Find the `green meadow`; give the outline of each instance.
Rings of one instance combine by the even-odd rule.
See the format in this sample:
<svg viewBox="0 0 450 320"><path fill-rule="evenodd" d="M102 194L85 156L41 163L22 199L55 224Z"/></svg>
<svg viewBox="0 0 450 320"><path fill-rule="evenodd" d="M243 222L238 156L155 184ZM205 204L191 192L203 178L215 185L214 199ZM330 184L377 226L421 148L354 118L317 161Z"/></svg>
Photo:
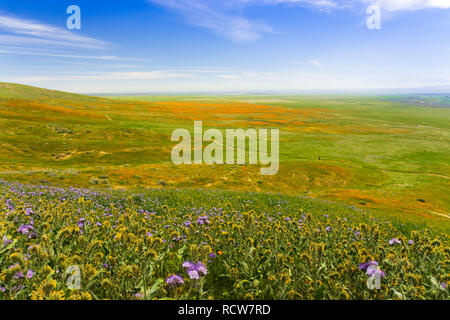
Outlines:
<svg viewBox="0 0 450 320"><path fill-rule="evenodd" d="M161 299L292 299L296 300L347 299L448 299L449 265L450 108L440 98L439 107L419 106L407 97L331 96L137 96L97 97L72 94L7 83L0 84L0 300L35 299L39 300L86 299L140 300ZM170 152L177 143L170 140L174 129L185 128L193 134L194 121L201 121L205 129L266 128L280 130L280 166L277 175L262 176L259 165L173 165Z"/></svg>
<svg viewBox="0 0 450 320"><path fill-rule="evenodd" d="M240 192L275 193L319 199L354 206L366 212L390 219L407 230L421 228L427 226L448 232L450 205L450 110L447 97L440 97L436 103L439 107L422 106L414 99L396 96L350 96L346 95L298 96L289 95L217 96L113 96L97 97L72 94L0 82L0 180L44 185L133 190L157 189L222 190ZM171 141L171 133L178 128L186 128L192 132L194 120L203 120L203 128L280 128L280 170L275 176L260 176L258 165L174 165L171 161L171 150L177 144Z"/></svg>

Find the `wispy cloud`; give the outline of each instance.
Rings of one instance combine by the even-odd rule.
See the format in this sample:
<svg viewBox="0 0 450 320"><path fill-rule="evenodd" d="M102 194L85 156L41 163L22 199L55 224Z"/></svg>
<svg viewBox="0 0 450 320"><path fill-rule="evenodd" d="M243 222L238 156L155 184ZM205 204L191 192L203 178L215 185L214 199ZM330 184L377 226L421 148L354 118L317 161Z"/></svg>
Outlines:
<svg viewBox="0 0 450 320"><path fill-rule="evenodd" d="M181 73L165 70L152 70L154 71L134 72L106 72L94 74L68 75L56 75L34 76L26 76L14 77L8 81L21 82L25 82L29 83L33 82L54 81L79 81L100 80L104 81L109 80L149 80L183 78L191 78L195 77L195 74Z"/></svg>
<svg viewBox="0 0 450 320"><path fill-rule="evenodd" d="M149 61L149 60L130 58L124 58L115 56L101 55L79 55L59 53L39 51L37 51L33 48L20 48L20 51L8 49L2 49L0 46L0 54L23 55L54 57L73 59L88 59L101 60L124 61ZM2 38L0 35L0 44Z"/></svg>
<svg viewBox="0 0 450 320"><path fill-rule="evenodd" d="M392 11L408 10L413 11L413 10L430 9L446 9L450 8L450 0L359 0L365 4L373 4L378 5L385 10Z"/></svg>
<svg viewBox="0 0 450 320"><path fill-rule="evenodd" d="M38 43L51 44L63 46L74 46L88 48L102 48L108 45L104 41L98 40L90 37L78 35L63 28L42 23L37 21L18 18L4 13L0 12L0 31L9 33L9 36L3 34L0 40L0 44L34 43ZM10 34L15 34L21 36L14 36Z"/></svg>
<svg viewBox="0 0 450 320"><path fill-rule="evenodd" d="M428 9L432 8L443 9L450 8L450 0L146 0L148 1L170 9L179 13L191 24L208 29L215 33L226 37L235 41L250 41L259 39L264 33L272 33L274 30L270 25L260 20L254 20L247 18L240 13L242 8L253 6L271 6L282 5L301 6L310 8L314 10L329 11L344 9L348 9L375 4L388 11L413 10Z"/></svg>
<svg viewBox="0 0 450 320"><path fill-rule="evenodd" d="M150 61L144 59L124 58L109 54L96 54L100 50L107 50L113 47L109 42L78 34L61 27L55 26L35 20L20 18L4 11L0 11L0 55L36 56L62 58L71 60L76 59L104 60L119 61Z"/></svg>
<svg viewBox="0 0 450 320"><path fill-rule="evenodd" d="M322 63L319 61L314 59L311 59L307 60L308 62L318 67L322 67Z"/></svg>
<svg viewBox="0 0 450 320"><path fill-rule="evenodd" d="M201 0L147 0L149 1L171 9L178 12L184 16L188 22L194 25L208 29L218 34L235 41L251 41L260 38L263 33L269 33L273 31L271 27L262 21L248 19L234 12L230 12L230 8L229 4L234 5L232 0L228 3L219 1ZM231 9L236 9L233 5Z"/></svg>
<svg viewBox="0 0 450 320"><path fill-rule="evenodd" d="M366 5L371 5L373 4L378 5L384 9L389 11L410 10L433 9L431 8L446 9L450 8L450 0L260 0L264 3L271 4L289 4L308 5L312 7L325 9L329 10L334 9L350 8L361 4ZM249 3L257 0L241 0L245 3Z"/></svg>
<svg viewBox="0 0 450 320"><path fill-rule="evenodd" d="M23 36L9 35L0 34L0 45L10 45L14 46L21 45L34 45L38 47L44 46L49 46L61 48L68 47L77 47L77 48L81 47L90 49L94 49L98 48L97 46L85 45L87 44L81 45L76 42L71 42L63 41L48 39L28 37Z"/></svg>
<svg viewBox="0 0 450 320"><path fill-rule="evenodd" d="M59 81L82 81L99 80L103 81L114 80L120 81L129 80L143 81L150 80L163 80L178 79L210 81L213 79L231 80L246 79L272 79L278 75L276 73L243 71L209 68L199 68L191 67L189 68L157 69L153 70L139 71L88 72L76 74L69 74L57 72L50 74L48 72L31 76L24 76L12 77L9 81L30 83L34 82Z"/></svg>
<svg viewBox="0 0 450 320"><path fill-rule="evenodd" d="M329 10L338 8L342 6L347 0L336 1L338 0L233 0L236 2L245 5L281 5L279 4L301 5L315 8L320 10L324 10L328 11Z"/></svg>
<svg viewBox="0 0 450 320"><path fill-rule="evenodd" d="M307 60L301 60L289 61L286 63L294 65L300 65L311 64L317 67L322 67L323 65L319 60L313 59L309 59Z"/></svg>
<svg viewBox="0 0 450 320"><path fill-rule="evenodd" d="M220 75L217 77L224 79L230 80L234 79L238 79L241 77L238 75L224 74L226 75Z"/></svg>

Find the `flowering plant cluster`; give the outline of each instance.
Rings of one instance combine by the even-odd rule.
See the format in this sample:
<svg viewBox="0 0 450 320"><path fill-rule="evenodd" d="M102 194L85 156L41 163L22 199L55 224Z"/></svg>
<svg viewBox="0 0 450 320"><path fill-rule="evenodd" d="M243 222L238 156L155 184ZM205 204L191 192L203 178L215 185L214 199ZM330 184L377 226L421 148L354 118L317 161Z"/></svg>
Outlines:
<svg viewBox="0 0 450 320"><path fill-rule="evenodd" d="M25 185L0 181L0 299L287 299L449 299L450 253L448 236L433 230L407 230L402 226L345 206L286 196L212 191L147 190L141 193L118 191L105 191ZM66 272L74 266L80 269L80 286L71 289L67 284L72 274ZM366 286L367 278L375 275L381 279L380 289L372 290Z"/></svg>

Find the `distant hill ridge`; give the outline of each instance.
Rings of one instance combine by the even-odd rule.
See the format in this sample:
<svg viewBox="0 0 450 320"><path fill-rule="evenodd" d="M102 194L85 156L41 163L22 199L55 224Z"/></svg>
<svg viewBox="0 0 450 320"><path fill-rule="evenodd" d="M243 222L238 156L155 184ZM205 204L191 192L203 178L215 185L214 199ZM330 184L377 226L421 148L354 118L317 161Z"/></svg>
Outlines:
<svg viewBox="0 0 450 320"><path fill-rule="evenodd" d="M60 91L45 89L32 86L12 83L0 82L0 98L4 98L13 99L17 98L24 99L32 99L37 101L48 100L46 101L53 100L90 101L101 101L105 99L86 95L77 94Z"/></svg>

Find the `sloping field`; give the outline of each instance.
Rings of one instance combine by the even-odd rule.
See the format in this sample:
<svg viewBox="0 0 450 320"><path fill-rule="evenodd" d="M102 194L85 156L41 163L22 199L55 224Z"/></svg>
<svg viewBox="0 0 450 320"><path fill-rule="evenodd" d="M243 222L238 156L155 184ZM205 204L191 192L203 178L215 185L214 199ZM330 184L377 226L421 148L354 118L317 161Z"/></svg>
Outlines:
<svg viewBox="0 0 450 320"><path fill-rule="evenodd" d="M390 102L383 98L352 97L203 97L198 101L188 97L126 97L130 100L82 96L10 84L0 84L0 252L0 299L246 299L448 299L449 265L449 138L449 108L421 108ZM257 165L174 165L171 161L171 132L178 128L193 129L194 120L202 120L204 128L280 128L280 170L276 176L261 176ZM371 276L379 279L377 291L367 286ZM76 291L68 287L69 277L78 277Z"/></svg>
<svg viewBox="0 0 450 320"><path fill-rule="evenodd" d="M244 192L181 190L156 190L141 192L110 191L25 185L0 181L0 231L3 243L0 253L0 299L125 299L129 300L158 299L366 299L448 299L449 263L449 237L444 234L436 234L427 228L407 233L399 226L343 205L297 197ZM368 275L379 275L379 290L369 290L367 286ZM72 283L67 273L79 279L78 290L69 290L67 283Z"/></svg>
<svg viewBox="0 0 450 320"><path fill-rule="evenodd" d="M432 225L449 230L450 197L448 192L450 185L450 109L421 107L395 102L379 97L326 96L320 97L297 96L157 97L89 97L0 82L0 178L5 180L58 185L120 189L153 188L191 188L282 193L341 202L396 219L412 228L419 224ZM202 120L204 128L280 128L280 170L276 176L259 176L259 166L225 165L173 165L170 158L171 150L175 144L170 141L171 132L177 128L185 128L193 132L193 120Z"/></svg>

